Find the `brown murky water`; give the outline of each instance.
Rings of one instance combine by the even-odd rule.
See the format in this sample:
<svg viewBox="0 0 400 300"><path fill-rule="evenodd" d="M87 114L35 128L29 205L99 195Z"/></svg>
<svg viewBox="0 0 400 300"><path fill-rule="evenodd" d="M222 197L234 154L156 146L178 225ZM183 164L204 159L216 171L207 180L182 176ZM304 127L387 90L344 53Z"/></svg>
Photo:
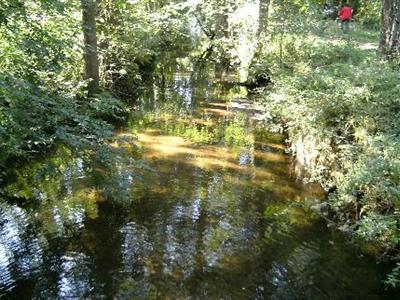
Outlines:
<svg viewBox="0 0 400 300"><path fill-rule="evenodd" d="M325 223L303 207L325 196L317 185L306 185L296 179L291 158L286 154L282 136L268 132L250 118L258 113L252 109L244 89L227 84L210 68L198 74L175 67L142 93L141 104L125 129L118 132L119 138L137 137L136 146L123 142L113 144L115 148L126 148L134 159L98 154L98 161L88 160L84 153L76 157L61 147L55 155L16 171L16 175L7 188L8 198L0 201L0 297L20 299L83 299L131 299L135 298L166 299L375 299L395 297L383 290L384 267L376 264L372 258L366 257L340 234L327 229Z"/></svg>

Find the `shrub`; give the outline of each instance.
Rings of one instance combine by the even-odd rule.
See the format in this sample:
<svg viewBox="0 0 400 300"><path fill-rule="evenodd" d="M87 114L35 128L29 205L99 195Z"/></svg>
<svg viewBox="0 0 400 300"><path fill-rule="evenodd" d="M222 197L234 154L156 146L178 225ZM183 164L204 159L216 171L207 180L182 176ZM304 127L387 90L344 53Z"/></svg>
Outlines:
<svg viewBox="0 0 400 300"><path fill-rule="evenodd" d="M313 140L318 151L318 158L310 169L312 178L321 182L328 188L335 187L336 191L329 196L330 203L336 213L334 219L339 225L346 224L353 229L353 236L374 245L384 257L398 259L399 240L400 170L400 126L399 73L389 65L376 59L373 53L360 49L357 44L357 40L332 39L328 34L319 36L301 37L295 40L289 35L279 45L275 42L260 58L259 64L263 65L271 71L274 84L268 91L264 92L263 100L271 116L270 120L280 123L293 141L300 137ZM389 284L394 285L398 282L395 276L399 273L397 268L388 278ZM351 37L364 42L367 35L360 31Z"/></svg>

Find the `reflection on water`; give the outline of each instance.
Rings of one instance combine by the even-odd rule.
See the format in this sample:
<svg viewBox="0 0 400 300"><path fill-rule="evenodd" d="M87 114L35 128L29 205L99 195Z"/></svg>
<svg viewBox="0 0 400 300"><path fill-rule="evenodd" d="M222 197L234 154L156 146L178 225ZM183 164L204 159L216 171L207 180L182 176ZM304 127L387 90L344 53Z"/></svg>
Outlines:
<svg viewBox="0 0 400 300"><path fill-rule="evenodd" d="M84 253L69 252L62 256L61 259L60 273L57 286L58 291L57 296L59 298L73 298L77 299L89 296L92 289L91 283L88 277L90 274L89 263L89 259Z"/></svg>
<svg viewBox="0 0 400 300"><path fill-rule="evenodd" d="M244 113L233 112L229 107L245 96L240 88L226 86L212 76L204 82L199 75L180 70L163 76L165 82L154 91L144 92L143 110L133 115L127 129L118 133L119 141L113 144L114 148L126 148L136 162L134 168L128 158L103 156L97 163L84 155L76 157L61 149L54 156L17 170L5 193L8 199L0 201L0 295L16 298L103 299L161 298L178 299L186 298L279 299L374 298L389 296L382 288L383 268L367 257L360 257L360 253L339 234L327 230L323 222L304 209L302 203L308 199L324 197L318 186L305 185L290 176L291 159L285 154L281 137L261 129ZM138 138L137 149L126 141L135 134ZM139 165L139 156L146 163Z"/></svg>

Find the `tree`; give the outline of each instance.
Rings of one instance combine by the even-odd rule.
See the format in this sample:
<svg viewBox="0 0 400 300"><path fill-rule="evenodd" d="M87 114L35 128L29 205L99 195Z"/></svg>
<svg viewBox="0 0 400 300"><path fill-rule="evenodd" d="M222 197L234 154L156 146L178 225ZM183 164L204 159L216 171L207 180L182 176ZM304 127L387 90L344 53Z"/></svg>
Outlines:
<svg viewBox="0 0 400 300"><path fill-rule="evenodd" d="M97 5L96 0L81 0L82 12L82 22L84 37L84 50L85 72L85 79L91 80L88 85L88 89L89 95L94 93L98 89L99 83L99 66L97 46L96 21L97 9Z"/></svg>
<svg viewBox="0 0 400 300"><path fill-rule="evenodd" d="M385 56L391 61L394 57L400 57L400 45L399 41L400 35L400 0L382 0L381 19L381 28L379 48L380 53Z"/></svg>
<svg viewBox="0 0 400 300"><path fill-rule="evenodd" d="M271 0L259 0L259 23L258 30L257 35L258 33L258 37L267 30L268 16L269 12L269 8Z"/></svg>

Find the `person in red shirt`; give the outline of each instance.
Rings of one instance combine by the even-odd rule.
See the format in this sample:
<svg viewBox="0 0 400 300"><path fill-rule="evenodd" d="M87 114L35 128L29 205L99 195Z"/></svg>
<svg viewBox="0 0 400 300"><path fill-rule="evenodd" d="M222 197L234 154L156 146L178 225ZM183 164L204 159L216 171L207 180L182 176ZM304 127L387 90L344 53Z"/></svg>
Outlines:
<svg viewBox="0 0 400 300"><path fill-rule="evenodd" d="M346 4L340 9L339 14L339 18L341 21L341 27L344 33L348 32L349 28L349 23L352 17L353 11L353 9L347 4Z"/></svg>

